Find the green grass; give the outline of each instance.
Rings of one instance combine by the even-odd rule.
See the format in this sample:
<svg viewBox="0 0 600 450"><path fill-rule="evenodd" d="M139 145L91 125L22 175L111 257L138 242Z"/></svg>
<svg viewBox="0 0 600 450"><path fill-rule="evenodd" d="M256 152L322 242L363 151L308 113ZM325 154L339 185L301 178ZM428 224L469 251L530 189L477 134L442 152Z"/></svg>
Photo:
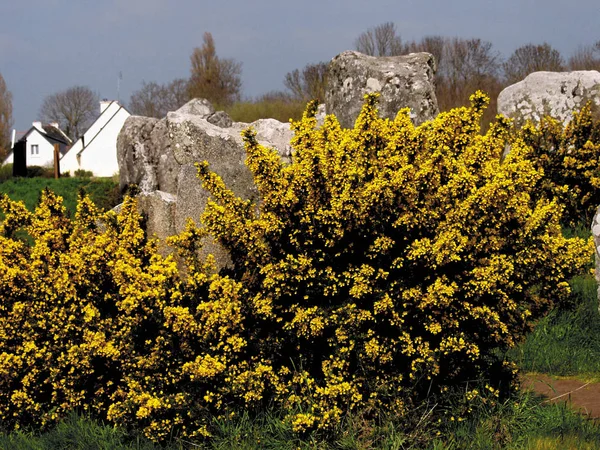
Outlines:
<svg viewBox="0 0 600 450"><path fill-rule="evenodd" d="M566 404L542 404L542 399L530 393L521 393L517 397L493 407L480 406L469 420L448 422L441 428L441 436L434 439L427 448L448 450L527 449L563 449L600 448L600 423L590 420L585 417L575 413Z"/></svg>
<svg viewBox="0 0 600 450"><path fill-rule="evenodd" d="M541 320L523 344L511 352L510 356L524 372L536 372L559 376L578 376L600 381L600 315L598 308L597 286L594 277L590 275L574 277L571 283L573 294L571 303L561 308L556 308L545 318Z"/></svg>
<svg viewBox="0 0 600 450"><path fill-rule="evenodd" d="M494 406L481 403L467 420L450 420L451 411L439 422L427 415L427 407L417 411L418 424L407 429L406 424L385 417L380 421L370 421L358 416L348 416L341 425L328 433L314 432L299 436L293 433L289 424L282 421L282 415L273 410L253 415L246 411L233 418L213 421L214 436L208 441L173 439L161 447L138 435L73 414L45 433L16 432L9 434L0 434L0 448L19 450L40 449L87 449L152 450L161 448L176 450L197 448L220 450L239 449L243 450L262 449L302 450L315 449L361 450L374 449L398 450L407 448L440 450L545 449L600 449L600 424L575 413L563 404L542 404L540 398L528 393L519 393L516 397Z"/></svg>
<svg viewBox="0 0 600 450"><path fill-rule="evenodd" d="M75 414L73 414L46 433L18 432L7 434L0 434L0 449L23 450L69 449L86 450L157 450L161 447L141 437L129 434L118 428L104 425L98 422L83 418ZM171 449L183 448L178 446Z"/></svg>
<svg viewBox="0 0 600 450"><path fill-rule="evenodd" d="M39 200L42 190L47 187L58 195L62 196L64 200L64 204L69 212L72 214L76 211L77 196L80 189L84 189L86 193L90 195L95 204L100 208L105 210L110 209L120 203L120 199L118 182L110 178L63 178L59 179L43 178L13 178L0 183L0 193L6 193L13 201L23 201L30 211L34 210Z"/></svg>
<svg viewBox="0 0 600 450"><path fill-rule="evenodd" d="M306 106L306 102L288 101L271 101L260 100L256 101L238 102L224 109L229 114L233 121L240 122L245 122L249 123L262 118L273 118L282 122L287 122L291 119L297 120L301 118Z"/></svg>

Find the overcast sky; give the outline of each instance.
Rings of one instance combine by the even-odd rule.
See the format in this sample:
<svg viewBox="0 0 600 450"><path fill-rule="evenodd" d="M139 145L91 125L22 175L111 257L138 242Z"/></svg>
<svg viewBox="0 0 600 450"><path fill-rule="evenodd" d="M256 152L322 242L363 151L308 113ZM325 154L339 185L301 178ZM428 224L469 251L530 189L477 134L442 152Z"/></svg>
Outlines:
<svg viewBox="0 0 600 450"><path fill-rule="evenodd" d="M591 44L600 39L600 0L372 0L368 1L356 0L228 0L0 0L0 71L13 95L13 114L17 130L26 130L37 117L44 97L74 85L87 85L102 98L117 99L117 75L122 72L120 100L127 105L131 93L140 88L142 81L168 82L175 78L189 76L190 56L194 47L201 46L203 33L211 32L215 40L217 53L220 57L233 58L242 63L243 96L252 97L274 90L282 90L285 73L310 63L328 61L342 51L353 49L355 39L362 31L391 20L403 39L412 41L431 34L488 40L505 58L521 45L546 41L567 57L582 44Z"/></svg>

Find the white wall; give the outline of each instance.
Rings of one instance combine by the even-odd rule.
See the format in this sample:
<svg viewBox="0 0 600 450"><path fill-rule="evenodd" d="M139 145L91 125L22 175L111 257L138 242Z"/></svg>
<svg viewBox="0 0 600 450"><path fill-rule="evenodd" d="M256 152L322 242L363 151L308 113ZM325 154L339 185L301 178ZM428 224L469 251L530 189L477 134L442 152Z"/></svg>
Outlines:
<svg viewBox="0 0 600 450"><path fill-rule="evenodd" d="M93 172L94 176L109 177L119 171L116 145L118 135L130 114L116 102L112 102L101 115L84 134L74 145L61 159L61 173L69 171L73 175L75 170L80 169Z"/></svg>
<svg viewBox="0 0 600 450"><path fill-rule="evenodd" d="M82 148L82 141L80 137L75 143L62 157L60 161L60 169L61 173L70 172L72 176L75 170L79 169L79 165L77 161L76 155Z"/></svg>
<svg viewBox="0 0 600 450"><path fill-rule="evenodd" d="M27 166L54 166L54 147L36 128L26 136L27 141L26 156L26 162ZM39 154L32 154L32 145L38 145ZM11 153L10 159L9 163L13 163L13 156Z"/></svg>

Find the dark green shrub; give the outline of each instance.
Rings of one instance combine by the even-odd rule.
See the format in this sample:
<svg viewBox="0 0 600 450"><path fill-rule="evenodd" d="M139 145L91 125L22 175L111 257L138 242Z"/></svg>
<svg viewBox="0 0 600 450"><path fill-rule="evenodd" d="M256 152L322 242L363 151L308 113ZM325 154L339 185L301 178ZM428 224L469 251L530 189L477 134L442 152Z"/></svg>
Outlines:
<svg viewBox="0 0 600 450"><path fill-rule="evenodd" d="M76 170L75 170L73 175L74 177L85 178L89 178L93 177L93 172L82 169L78 169Z"/></svg>
<svg viewBox="0 0 600 450"><path fill-rule="evenodd" d="M27 167L27 178L34 178L38 177L45 178L54 178L54 168L38 166L33 165Z"/></svg>
<svg viewBox="0 0 600 450"><path fill-rule="evenodd" d="M13 177L13 164L5 164L1 166L0 167L0 182L10 179Z"/></svg>

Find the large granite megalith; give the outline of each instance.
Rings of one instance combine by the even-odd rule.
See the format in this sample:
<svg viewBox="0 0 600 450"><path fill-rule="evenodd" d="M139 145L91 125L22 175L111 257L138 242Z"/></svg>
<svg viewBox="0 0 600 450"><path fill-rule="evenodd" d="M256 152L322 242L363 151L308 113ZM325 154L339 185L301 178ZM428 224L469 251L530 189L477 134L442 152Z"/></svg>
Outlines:
<svg viewBox="0 0 600 450"><path fill-rule="evenodd" d="M433 118L439 113L434 82L435 64L434 57L428 53L412 53L407 55L390 57L374 57L365 55L355 51L345 51L332 59L328 71L328 84L326 94L326 114L335 114L342 126L348 128L352 127L364 103L364 94L378 91L381 95L379 103L379 112L381 117L393 119L399 110L406 107L410 108L412 121L418 125Z"/></svg>
<svg viewBox="0 0 600 450"><path fill-rule="evenodd" d="M596 106L600 106L600 71L573 71L571 72L535 72L530 74L523 80L506 88L499 94L497 104L499 113L513 119L518 127L528 120L538 122L542 117L547 115L566 123L572 118L572 112L581 109L588 101L592 101Z"/></svg>
<svg viewBox="0 0 600 450"><path fill-rule="evenodd" d="M215 111L205 99L194 99L175 112L171 112L161 120L146 117L132 116L126 121L118 137L117 153L120 170L121 189L130 184L136 184L140 190L138 206L147 217L147 233L163 239L184 229L188 216L198 223L209 196L208 192L202 188L194 163L207 160L212 168L237 195L247 199L257 199L257 192L251 174L245 164L245 153L241 132L251 126L256 130L258 142L276 149L284 161L290 161L292 132L288 123L282 123L273 119L262 119L250 124L232 122L227 114ZM203 253L211 253L215 255L218 267L226 266L230 260L227 254L213 239L205 239Z"/></svg>

